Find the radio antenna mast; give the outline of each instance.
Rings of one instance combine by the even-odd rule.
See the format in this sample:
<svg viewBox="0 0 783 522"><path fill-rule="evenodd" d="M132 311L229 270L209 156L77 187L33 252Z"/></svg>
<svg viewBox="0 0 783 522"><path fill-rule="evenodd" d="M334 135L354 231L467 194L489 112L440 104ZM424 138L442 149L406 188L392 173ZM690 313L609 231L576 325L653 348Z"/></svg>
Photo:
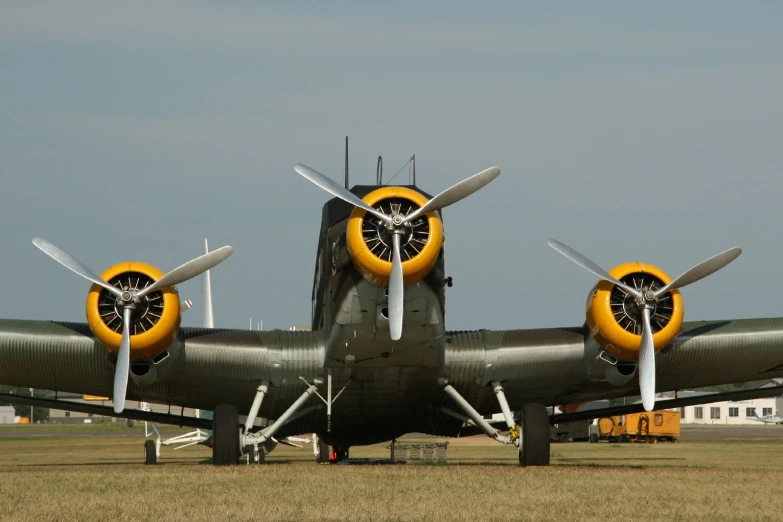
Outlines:
<svg viewBox="0 0 783 522"><path fill-rule="evenodd" d="M345 141L345 181L344 181L346 190L347 189L349 189L349 168L348 159L349 161L348 152L348 136L346 136Z"/></svg>

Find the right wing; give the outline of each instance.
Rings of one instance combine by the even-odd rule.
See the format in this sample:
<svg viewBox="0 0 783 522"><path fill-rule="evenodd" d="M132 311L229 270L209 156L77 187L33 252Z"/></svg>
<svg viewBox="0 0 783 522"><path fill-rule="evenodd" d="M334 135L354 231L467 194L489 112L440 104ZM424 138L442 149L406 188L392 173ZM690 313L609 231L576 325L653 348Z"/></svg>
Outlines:
<svg viewBox="0 0 783 522"><path fill-rule="evenodd" d="M637 374L623 384L611 385L599 371L604 367L596 358L599 349L584 327L525 330L447 332L444 376L482 413L492 413L499 410L489 382L501 381L512 408L519 409L524 403L540 403L546 405L558 405L639 394ZM694 322L684 323L682 330L670 346L657 353L657 391L681 390L714 385L783 377L783 318Z"/></svg>

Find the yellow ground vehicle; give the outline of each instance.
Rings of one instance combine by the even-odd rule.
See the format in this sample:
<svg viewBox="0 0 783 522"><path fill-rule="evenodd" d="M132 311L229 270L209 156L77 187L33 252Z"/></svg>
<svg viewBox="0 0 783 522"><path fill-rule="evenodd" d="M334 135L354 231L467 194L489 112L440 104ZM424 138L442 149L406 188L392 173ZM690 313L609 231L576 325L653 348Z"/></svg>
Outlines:
<svg viewBox="0 0 783 522"><path fill-rule="evenodd" d="M678 442L680 434L680 413L675 411L654 411L648 412L601 418L598 423L598 430L591 433L590 441L607 440L614 442L643 442L656 443L660 441Z"/></svg>

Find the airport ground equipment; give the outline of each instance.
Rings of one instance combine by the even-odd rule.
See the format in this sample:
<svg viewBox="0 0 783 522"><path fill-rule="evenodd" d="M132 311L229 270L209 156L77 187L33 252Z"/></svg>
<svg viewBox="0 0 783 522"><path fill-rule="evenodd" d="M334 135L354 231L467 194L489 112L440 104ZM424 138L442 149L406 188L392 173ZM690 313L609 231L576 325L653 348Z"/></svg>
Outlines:
<svg viewBox="0 0 783 522"><path fill-rule="evenodd" d="M572 421L570 422L561 422L550 427L550 441L563 443L572 441L577 442L589 440L591 423L589 421Z"/></svg>
<svg viewBox="0 0 783 522"><path fill-rule="evenodd" d="M629 414L625 416L625 422L626 430L625 437L631 441L636 442L643 442L656 443L659 441L678 442L680 435L680 412L663 410L644 413Z"/></svg>
<svg viewBox="0 0 783 522"><path fill-rule="evenodd" d="M448 441L440 442L405 442L403 443L393 440L389 446L390 452L390 461L396 463L448 463Z"/></svg>
<svg viewBox="0 0 783 522"><path fill-rule="evenodd" d="M680 435L680 412L662 410L660 411L634 413L622 416L613 416L600 418L598 423L597 430L593 432L591 441L606 440L613 442L643 442L656 443L660 441L678 442Z"/></svg>

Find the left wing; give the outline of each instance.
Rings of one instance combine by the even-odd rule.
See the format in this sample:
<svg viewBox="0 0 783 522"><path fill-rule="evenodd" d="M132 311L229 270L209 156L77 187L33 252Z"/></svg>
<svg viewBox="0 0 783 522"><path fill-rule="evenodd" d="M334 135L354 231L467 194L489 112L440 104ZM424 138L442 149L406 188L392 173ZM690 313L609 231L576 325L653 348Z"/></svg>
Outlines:
<svg viewBox="0 0 783 522"><path fill-rule="evenodd" d="M276 389L274 399L264 403L264 416L276 417L307 388L298 378L303 375L310 380L321 373L324 356L324 339L320 332L273 330L269 331L221 330L198 328L181 328L174 342L153 363L144 375L135 375L132 362L127 399L210 410L220 404L251 404L259 381L268 380ZM112 396L115 367L111 352L94 337L86 323L0 319L0 383L56 391L105 396Z"/></svg>

